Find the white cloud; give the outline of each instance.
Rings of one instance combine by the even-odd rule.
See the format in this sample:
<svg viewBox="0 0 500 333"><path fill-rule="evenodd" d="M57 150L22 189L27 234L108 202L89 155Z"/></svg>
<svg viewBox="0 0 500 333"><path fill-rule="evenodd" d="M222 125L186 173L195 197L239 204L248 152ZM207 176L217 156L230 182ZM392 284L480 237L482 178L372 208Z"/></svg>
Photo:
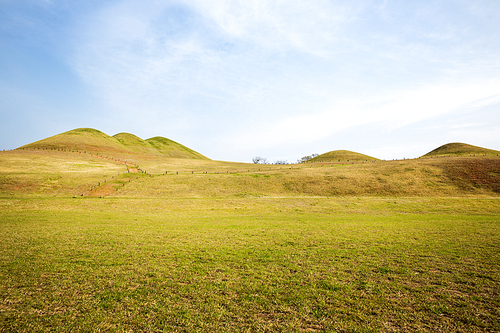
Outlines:
<svg viewBox="0 0 500 333"><path fill-rule="evenodd" d="M350 12L347 6L339 6L328 0L301 1L226 0L212 1L195 0L191 1L200 13L211 20L225 34L235 39L252 42L258 46L275 50L286 50L290 48L296 49L302 52L323 56L327 55L335 39L340 26L348 20Z"/></svg>
<svg viewBox="0 0 500 333"><path fill-rule="evenodd" d="M83 26L83 31L78 37L73 63L81 77L96 88L102 98L108 102L111 107L123 113L133 113L137 112L153 114L162 110L170 99L171 103L173 95L182 93L184 89L189 89L193 79L191 75L197 66L213 61L213 54L203 48L202 43L196 35L188 34L182 38L171 38L168 32L164 32L157 26L163 12L168 10L168 5L142 5L138 2L129 1L105 9L93 17L92 22ZM186 74L184 70L189 62L194 64Z"/></svg>
<svg viewBox="0 0 500 333"><path fill-rule="evenodd" d="M290 68L290 64L268 62L269 58L282 51L304 52L310 54L327 54L335 35L336 26L342 21L343 10L335 8L328 2L321 0L310 2L306 5L298 1L279 2L255 1L220 1L211 2L199 1L156 2L147 4L137 1L128 1L110 5L95 13L78 29L73 64L78 74L88 83L94 87L101 99L124 118L133 118L138 112L155 120L155 125L168 119L172 123L193 123L201 111L223 114L226 120L237 114L252 112L256 116L269 117L271 108L275 114L288 112L287 103L298 100L299 95L305 96L316 87L295 93L305 84L296 74L284 72L281 67ZM283 101L291 96L290 101Z"/></svg>
<svg viewBox="0 0 500 333"><path fill-rule="evenodd" d="M478 109L499 102L500 82L494 79L497 69L493 49L471 62L461 53L456 55L437 44L426 44L429 39L454 43L452 50L462 50L471 46L457 37L454 26L412 31L416 38L406 31L400 33L392 20L382 22L390 26L371 30L378 22L380 10L371 12L369 6L323 0L310 1L216 0L212 1L192 0L146 3L131 0L111 4L90 16L76 34L73 64L81 77L93 87L114 112L135 125L155 131L154 135L171 135L160 129L197 132L239 150L275 147L301 143L316 143L338 133L365 124L376 124L382 133L464 109ZM382 5L384 14L391 14L392 5L386 2ZM139 113L145 118L136 120Z"/></svg>

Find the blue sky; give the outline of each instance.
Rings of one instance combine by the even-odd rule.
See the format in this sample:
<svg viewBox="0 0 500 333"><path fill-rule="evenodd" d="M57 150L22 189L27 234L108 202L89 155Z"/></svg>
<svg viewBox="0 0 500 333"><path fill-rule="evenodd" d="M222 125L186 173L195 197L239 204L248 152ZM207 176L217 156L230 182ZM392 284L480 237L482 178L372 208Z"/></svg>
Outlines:
<svg viewBox="0 0 500 333"><path fill-rule="evenodd" d="M186 145L213 159L249 162L255 156L292 162L307 154L346 149L385 159L418 157L445 143L462 142L500 150L500 1L330 1L326 0L288 1L227 0L125 1L0 0L0 149L10 149L78 127L92 127L111 135L126 131L145 139L155 136L164 136Z"/></svg>

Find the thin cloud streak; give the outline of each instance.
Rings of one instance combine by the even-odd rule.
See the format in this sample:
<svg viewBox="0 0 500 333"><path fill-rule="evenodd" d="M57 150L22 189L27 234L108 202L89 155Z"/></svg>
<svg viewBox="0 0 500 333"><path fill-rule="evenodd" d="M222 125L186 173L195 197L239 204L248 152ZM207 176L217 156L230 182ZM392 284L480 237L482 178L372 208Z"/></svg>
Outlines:
<svg viewBox="0 0 500 333"><path fill-rule="evenodd" d="M287 1L275 2L258 0L234 1L225 0L210 2L195 0L193 2L198 11L214 23L221 32L230 38L242 41L272 51L287 51L291 49L323 57L327 57L331 45L335 42L338 31L343 23L347 22L352 15L351 10L346 6L335 5L333 2L324 0L308 1Z"/></svg>

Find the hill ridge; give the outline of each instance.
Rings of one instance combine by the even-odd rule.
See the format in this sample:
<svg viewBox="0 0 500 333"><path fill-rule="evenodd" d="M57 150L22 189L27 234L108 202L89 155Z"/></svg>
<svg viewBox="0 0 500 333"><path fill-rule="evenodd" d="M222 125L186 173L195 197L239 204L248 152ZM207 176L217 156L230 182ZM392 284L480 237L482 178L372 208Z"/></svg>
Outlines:
<svg viewBox="0 0 500 333"><path fill-rule="evenodd" d="M421 157L429 157L451 155L461 156L478 154L487 155L496 155L500 154L500 151L485 148L464 143L456 142L449 143L438 147L424 155Z"/></svg>
<svg viewBox="0 0 500 333"><path fill-rule="evenodd" d="M175 158L202 159L210 160L203 155L183 145L172 140L161 137L155 137L150 139L144 140L134 134L123 132L118 133L112 136L93 128L78 128L55 135L20 147L17 149L61 149L77 151L88 151L108 153L133 154L170 157Z"/></svg>
<svg viewBox="0 0 500 333"><path fill-rule="evenodd" d="M327 162L350 161L355 161L359 160L368 161L375 161L380 159L363 154L347 150L335 150L320 155L313 158L308 161L311 162Z"/></svg>

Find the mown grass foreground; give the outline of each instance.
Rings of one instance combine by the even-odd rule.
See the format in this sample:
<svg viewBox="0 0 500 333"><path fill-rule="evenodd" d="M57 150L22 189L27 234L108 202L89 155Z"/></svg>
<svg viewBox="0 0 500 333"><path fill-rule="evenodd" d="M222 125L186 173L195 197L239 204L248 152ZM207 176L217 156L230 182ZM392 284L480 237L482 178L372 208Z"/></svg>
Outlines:
<svg viewBox="0 0 500 333"><path fill-rule="evenodd" d="M176 331L180 332L249 331L463 331L499 331L500 229L497 198L321 198L143 199L123 198L97 199L28 198L0 200L0 227L1 331Z"/></svg>
<svg viewBox="0 0 500 333"><path fill-rule="evenodd" d="M500 159L496 156L472 157L445 157L410 160L274 166L134 154L113 155L113 150L85 151L42 147L0 153L0 332L267 332L272 331L381 332L422 331L433 332L500 332Z"/></svg>

